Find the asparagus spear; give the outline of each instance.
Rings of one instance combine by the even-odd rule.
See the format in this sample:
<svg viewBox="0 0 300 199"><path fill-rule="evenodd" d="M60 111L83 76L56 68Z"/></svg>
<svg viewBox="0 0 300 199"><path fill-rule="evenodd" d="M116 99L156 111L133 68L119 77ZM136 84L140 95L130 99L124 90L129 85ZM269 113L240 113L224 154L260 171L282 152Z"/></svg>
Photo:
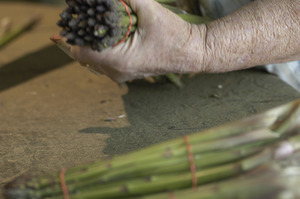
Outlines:
<svg viewBox="0 0 300 199"><path fill-rule="evenodd" d="M4 47L7 44L25 32L29 30L40 20L40 16L36 16L36 15L32 17L27 21L27 22L20 27L10 31L9 33L4 34L2 38L0 38L0 48Z"/></svg>
<svg viewBox="0 0 300 199"><path fill-rule="evenodd" d="M299 198L300 196L299 192L294 188L300 186L300 167L283 169L281 170L273 168L278 165L275 161L269 164L258 168L254 174L253 173L239 177L223 181L200 187L199 186L197 190L187 189L159 194L155 194L143 197L136 197L136 199L160 199L171 198L182 199L186 198L193 199L220 199L218 198L227 199L237 198L244 199L261 199L270 198L274 199L293 198ZM294 170L294 176L286 175L289 169Z"/></svg>

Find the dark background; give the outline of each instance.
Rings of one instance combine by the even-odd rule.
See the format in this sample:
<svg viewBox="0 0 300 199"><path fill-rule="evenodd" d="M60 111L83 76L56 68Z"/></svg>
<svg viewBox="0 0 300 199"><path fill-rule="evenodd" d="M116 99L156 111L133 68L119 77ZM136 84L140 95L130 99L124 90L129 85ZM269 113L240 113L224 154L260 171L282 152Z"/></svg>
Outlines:
<svg viewBox="0 0 300 199"><path fill-rule="evenodd" d="M0 0L0 2L33 2L45 4L63 4L66 2L63 0Z"/></svg>

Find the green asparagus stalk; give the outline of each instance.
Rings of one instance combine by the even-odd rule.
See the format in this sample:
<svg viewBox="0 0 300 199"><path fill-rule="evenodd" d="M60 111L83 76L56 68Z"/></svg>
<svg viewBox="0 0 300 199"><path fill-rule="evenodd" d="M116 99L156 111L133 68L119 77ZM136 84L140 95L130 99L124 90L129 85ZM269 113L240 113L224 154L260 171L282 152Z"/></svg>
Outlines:
<svg viewBox="0 0 300 199"><path fill-rule="evenodd" d="M179 76L173 73L169 73L165 75L168 80L172 83L178 88L180 89L183 88L183 84Z"/></svg>
<svg viewBox="0 0 300 199"><path fill-rule="evenodd" d="M177 0L155 0L159 3L164 4L170 3L175 4L177 3Z"/></svg>
<svg viewBox="0 0 300 199"><path fill-rule="evenodd" d="M14 39L16 38L25 32L29 30L36 25L39 20L40 20L40 16L33 16L24 24L22 26L15 29L3 35L0 39L0 48L4 47L6 45Z"/></svg>
<svg viewBox="0 0 300 199"><path fill-rule="evenodd" d="M180 14L184 15L189 14L184 10L183 9L172 6L162 3L161 2L162 7L163 5L164 7L178 15Z"/></svg>
<svg viewBox="0 0 300 199"><path fill-rule="evenodd" d="M228 180L223 181L200 187L196 190L190 189L186 189L178 191L164 193L160 194L156 194L143 197L136 197L136 199L162 199L171 198L182 199L186 198L191 199L230 199L234 198L251 199L264 199L266 198L279 199L287 198L283 196L286 196L294 198L299 198L300 196L299 192L295 188L300 186L300 167L293 167L280 170L273 168L278 165L274 162L267 165L263 166L256 170L255 174L249 174L242 177L243 178L239 177ZM288 172L288 170L293 170L293 176L285 174Z"/></svg>

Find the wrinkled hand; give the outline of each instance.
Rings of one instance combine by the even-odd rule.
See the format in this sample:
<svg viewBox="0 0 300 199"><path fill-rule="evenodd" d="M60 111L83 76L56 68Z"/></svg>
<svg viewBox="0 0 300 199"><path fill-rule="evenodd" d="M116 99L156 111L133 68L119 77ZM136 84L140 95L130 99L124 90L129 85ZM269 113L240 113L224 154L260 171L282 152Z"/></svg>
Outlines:
<svg viewBox="0 0 300 199"><path fill-rule="evenodd" d="M138 26L136 31L127 41L105 50L101 52L93 51L87 47L72 47L72 51L74 58L78 60L82 66L86 66L99 73L103 73L115 81L120 83L126 81L155 75L159 75L171 72L186 73L194 70L186 66L190 52L194 45L192 44L198 41L192 41L191 33L199 30L198 28L191 25L182 20L182 19L153 0L124 0L131 7L138 17ZM193 50L200 50L198 49L192 49Z"/></svg>

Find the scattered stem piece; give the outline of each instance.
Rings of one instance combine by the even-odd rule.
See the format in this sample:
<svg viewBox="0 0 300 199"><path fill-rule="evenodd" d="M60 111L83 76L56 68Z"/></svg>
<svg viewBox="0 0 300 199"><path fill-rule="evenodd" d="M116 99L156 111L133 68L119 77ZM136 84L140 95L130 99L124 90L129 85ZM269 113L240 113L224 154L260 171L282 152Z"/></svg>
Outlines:
<svg viewBox="0 0 300 199"><path fill-rule="evenodd" d="M4 37L4 36L10 32L12 23L10 18L9 17L5 17L1 19L0 24L0 39Z"/></svg>
<svg viewBox="0 0 300 199"><path fill-rule="evenodd" d="M65 39L59 35L57 34L58 35L54 35L50 37L51 42L52 41L62 50L73 59L74 59L71 52L71 45L67 43Z"/></svg>
<svg viewBox="0 0 300 199"><path fill-rule="evenodd" d="M0 48L4 47L6 45L14 39L16 38L27 31L33 28L37 23L40 19L41 18L40 15L36 15L32 17L20 27L15 29L4 35L4 37L0 39Z"/></svg>

